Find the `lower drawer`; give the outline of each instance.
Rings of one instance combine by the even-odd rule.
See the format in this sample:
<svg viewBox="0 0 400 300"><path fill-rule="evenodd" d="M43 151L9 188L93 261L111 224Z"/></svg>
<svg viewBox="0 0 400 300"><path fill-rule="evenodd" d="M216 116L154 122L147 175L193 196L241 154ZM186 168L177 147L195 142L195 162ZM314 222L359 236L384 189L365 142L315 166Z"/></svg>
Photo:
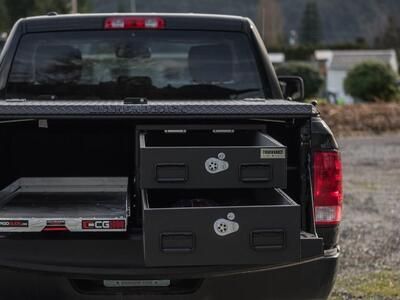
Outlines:
<svg viewBox="0 0 400 300"><path fill-rule="evenodd" d="M276 264L294 262L300 260L300 207L280 189L269 189L266 190L142 190L143 210L144 250L146 265L151 266L227 265L249 264Z"/></svg>

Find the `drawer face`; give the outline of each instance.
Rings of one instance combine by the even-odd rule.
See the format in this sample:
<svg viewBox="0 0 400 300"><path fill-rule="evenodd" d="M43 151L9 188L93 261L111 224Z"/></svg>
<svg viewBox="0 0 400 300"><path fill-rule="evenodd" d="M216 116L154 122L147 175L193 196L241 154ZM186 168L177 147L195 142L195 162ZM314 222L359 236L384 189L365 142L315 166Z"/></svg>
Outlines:
<svg viewBox="0 0 400 300"><path fill-rule="evenodd" d="M144 241L145 261L147 266L179 266L202 265L229 265L274 264L295 262L300 259L300 210L298 205L285 195L276 190L267 193L266 199L274 197L273 204L269 205L267 199L265 205L241 206L151 208L151 193L143 189L142 194L144 209Z"/></svg>
<svg viewBox="0 0 400 300"><path fill-rule="evenodd" d="M146 134L142 134L140 138L139 181L140 188L146 189L207 188L269 188L273 187L286 188L287 174L286 147L258 132L252 132L254 136L247 145L239 143L235 146L234 137L225 138L217 145L211 141L207 145L207 138L202 137L204 145L189 140L186 144L182 142L176 146L172 145L177 138L171 139L171 143L155 144L147 143ZM236 138L242 138L239 134Z"/></svg>

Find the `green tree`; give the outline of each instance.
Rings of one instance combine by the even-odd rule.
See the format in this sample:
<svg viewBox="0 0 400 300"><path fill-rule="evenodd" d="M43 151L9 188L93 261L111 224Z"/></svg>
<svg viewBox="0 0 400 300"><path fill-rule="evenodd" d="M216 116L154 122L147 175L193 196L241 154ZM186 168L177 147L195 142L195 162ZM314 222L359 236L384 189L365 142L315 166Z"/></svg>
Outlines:
<svg viewBox="0 0 400 300"><path fill-rule="evenodd" d="M302 78L304 82L305 90L305 98L308 99L317 96L321 88L324 81L318 71L312 67L304 63L287 63L276 68L277 75L288 76L298 76Z"/></svg>
<svg viewBox="0 0 400 300"><path fill-rule="evenodd" d="M4 1L0 1L0 34L3 32L8 31L9 27L8 15L8 11Z"/></svg>
<svg viewBox="0 0 400 300"><path fill-rule="evenodd" d="M300 31L300 43L307 45L317 45L321 40L322 36L321 21L319 13L318 6L315 0L310 0L306 5L305 10L303 14Z"/></svg>
<svg viewBox="0 0 400 300"><path fill-rule="evenodd" d="M64 13L69 13L71 10L71 0L0 0L0 31L9 31L12 26L18 19L30 16L47 14L49 12L54 11L61 14ZM90 4L89 0L78 0L79 8L79 12L86 12L90 11Z"/></svg>
<svg viewBox="0 0 400 300"><path fill-rule="evenodd" d="M393 48L400 49L400 29L396 22L396 21L395 17L391 16L388 18L388 22L386 27L382 36L378 37L377 37L375 42L377 47L382 48Z"/></svg>
<svg viewBox="0 0 400 300"><path fill-rule="evenodd" d="M357 99L363 100L367 102L384 101L393 101L397 99L399 92L397 84L398 78L396 73L391 70L391 68L381 63L372 61L359 64L352 69L348 74L344 82L344 86L346 93Z"/></svg>
<svg viewBox="0 0 400 300"><path fill-rule="evenodd" d="M71 9L71 1L69 0L35 0L34 3L34 8L32 12L35 15L42 15L47 13L51 11L54 11L60 14L63 14L70 13ZM89 1L87 0L78 0L78 10L80 13L84 13L89 11L90 9Z"/></svg>
<svg viewBox="0 0 400 300"><path fill-rule="evenodd" d="M127 1L119 0L118 2L118 6L117 11L120 12L120 13L130 11L127 8L126 4L125 2Z"/></svg>
<svg viewBox="0 0 400 300"><path fill-rule="evenodd" d="M7 11L8 16L7 23L7 27L9 30L12 26L18 19L26 17L30 15L34 8L34 4L35 4L33 0L17 0L19 1L11 0L3 0Z"/></svg>
<svg viewBox="0 0 400 300"><path fill-rule="evenodd" d="M32 15L43 15L48 13L49 12L53 11L58 13L61 14L69 13L71 9L70 5L71 1L63 0L56 0L58 1L50 0L37 0L35 1L34 2L34 7L32 11Z"/></svg>

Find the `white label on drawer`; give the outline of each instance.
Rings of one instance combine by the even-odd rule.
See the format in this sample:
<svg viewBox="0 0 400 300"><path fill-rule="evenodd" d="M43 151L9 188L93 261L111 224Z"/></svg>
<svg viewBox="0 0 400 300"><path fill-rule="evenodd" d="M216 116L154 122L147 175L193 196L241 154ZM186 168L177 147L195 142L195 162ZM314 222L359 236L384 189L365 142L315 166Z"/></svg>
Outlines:
<svg viewBox="0 0 400 300"><path fill-rule="evenodd" d="M286 157L286 153L285 149L266 149L264 148L260 150L260 158L263 159L285 159Z"/></svg>

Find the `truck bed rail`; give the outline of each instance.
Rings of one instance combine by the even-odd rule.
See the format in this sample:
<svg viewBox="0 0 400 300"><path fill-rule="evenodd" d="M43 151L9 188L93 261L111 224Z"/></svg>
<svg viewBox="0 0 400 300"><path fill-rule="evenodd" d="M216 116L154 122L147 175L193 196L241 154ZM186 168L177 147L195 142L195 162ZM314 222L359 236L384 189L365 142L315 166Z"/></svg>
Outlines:
<svg viewBox="0 0 400 300"><path fill-rule="evenodd" d="M287 116L300 117L309 116L317 113L316 109L310 104L303 103L284 100L268 100L264 99L236 100L176 101L157 100L147 101L142 104L127 104L123 101L82 101L78 100L62 101L57 100L51 101L43 101L19 99L0 100L0 117L21 116L25 118L29 116L117 116L134 116L138 117L143 116L181 117L190 116L219 116L224 115L225 117L234 116L271 116L275 117L280 116Z"/></svg>

